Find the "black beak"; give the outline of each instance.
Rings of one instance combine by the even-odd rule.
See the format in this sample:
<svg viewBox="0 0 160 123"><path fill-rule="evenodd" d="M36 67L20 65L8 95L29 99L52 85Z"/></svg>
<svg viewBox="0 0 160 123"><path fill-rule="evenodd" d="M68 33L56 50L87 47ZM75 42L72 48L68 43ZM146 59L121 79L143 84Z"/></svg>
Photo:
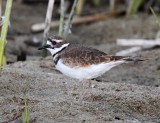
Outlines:
<svg viewBox="0 0 160 123"><path fill-rule="evenodd" d="M47 49L45 48L50 48L50 45L45 45L40 47L39 46L38 50Z"/></svg>

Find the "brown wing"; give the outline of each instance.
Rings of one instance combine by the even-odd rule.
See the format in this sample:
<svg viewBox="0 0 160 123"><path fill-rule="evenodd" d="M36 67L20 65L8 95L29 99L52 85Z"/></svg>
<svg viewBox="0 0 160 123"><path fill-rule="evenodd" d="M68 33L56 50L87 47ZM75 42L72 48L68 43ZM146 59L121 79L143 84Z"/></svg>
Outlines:
<svg viewBox="0 0 160 123"><path fill-rule="evenodd" d="M105 53L96 49L86 47L82 46L69 46L69 47L65 49L65 50L60 53L60 55L59 55L63 62L64 63L69 66L89 66L91 64L99 64L100 62L104 62L115 61L119 59L119 58L109 56Z"/></svg>

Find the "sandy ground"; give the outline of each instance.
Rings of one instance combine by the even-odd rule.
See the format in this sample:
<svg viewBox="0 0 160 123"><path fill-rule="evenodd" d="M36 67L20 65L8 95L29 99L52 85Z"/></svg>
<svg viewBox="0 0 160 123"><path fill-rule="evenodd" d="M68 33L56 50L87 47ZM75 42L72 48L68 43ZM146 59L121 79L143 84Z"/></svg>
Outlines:
<svg viewBox="0 0 160 123"><path fill-rule="evenodd" d="M160 110L160 87L158 87L160 83L159 73L159 69L155 66L155 62L159 63L160 59L154 58L152 60L143 62L144 63L122 65L113 69L109 72L104 75L103 80L99 82L93 81L94 88L88 89L88 83L86 82L81 83L76 80L68 78L64 76L60 73L55 70L53 66L51 57L44 59L38 59L34 61L20 62L10 65L5 66L3 70L2 76L0 79L0 92L1 96L0 100L1 108L1 121L13 120L15 117L15 122L21 122L21 114L24 107L24 95L26 95L28 99L28 103L31 120L33 122L49 122L47 123L57 122L112 122L110 123L119 122L135 123L146 122L159 122ZM78 101L84 91L88 90L88 91L82 100L83 101ZM148 55L148 52L145 52L140 55ZM150 53L155 54L155 51L150 51ZM151 86L144 86L149 85Z"/></svg>
<svg viewBox="0 0 160 123"><path fill-rule="evenodd" d="M77 80L69 78L56 71L53 64L52 57L48 57L43 60L39 55L40 53L36 47L27 46L27 61L23 62L17 62L3 67L2 75L0 78L0 123L22 123L22 113L24 109L24 98L27 97L28 101L28 105L31 123L74 123L76 122L81 123L146 123L160 123L160 53L160 49L151 50L138 52L130 55L137 56L150 59L143 62L124 64L113 69L106 73L102 76L92 81L94 88L88 88L88 84L87 80L82 83ZM141 14L137 16L121 18L111 19L92 24L79 26L80 27L73 27L73 34L67 37L67 40L73 43L82 43L96 48L110 54L114 54L119 51L126 48L126 47L117 46L115 42L117 38L136 38L155 39L158 29L154 17ZM13 25L9 35L15 39L10 38L7 45L6 54L11 56L7 59L15 61L16 59L16 54L21 46L18 45L24 45L24 41L33 36L37 36L38 38L42 38L42 33L34 34L30 32L30 26L36 22L42 22L45 15L44 8L40 9L43 5L36 6L33 13L29 12L32 11L34 6L20 5L14 5L12 16ZM84 98L80 102L81 95L86 91ZM56 31L52 29L51 34ZM26 10L21 13L22 9ZM27 18L24 16L30 16Z"/></svg>

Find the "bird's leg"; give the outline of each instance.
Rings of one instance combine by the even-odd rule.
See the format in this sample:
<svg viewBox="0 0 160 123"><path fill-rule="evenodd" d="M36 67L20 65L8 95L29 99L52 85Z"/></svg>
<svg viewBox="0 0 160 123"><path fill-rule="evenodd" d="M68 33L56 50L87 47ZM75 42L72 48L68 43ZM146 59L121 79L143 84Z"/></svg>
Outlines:
<svg viewBox="0 0 160 123"><path fill-rule="evenodd" d="M89 80L89 88L92 88L92 82L93 81Z"/></svg>
<svg viewBox="0 0 160 123"><path fill-rule="evenodd" d="M82 102L83 98L91 91L92 87L92 82L93 81L89 80L89 87L88 88L84 88L83 82L82 85L82 93L80 95L79 101Z"/></svg>

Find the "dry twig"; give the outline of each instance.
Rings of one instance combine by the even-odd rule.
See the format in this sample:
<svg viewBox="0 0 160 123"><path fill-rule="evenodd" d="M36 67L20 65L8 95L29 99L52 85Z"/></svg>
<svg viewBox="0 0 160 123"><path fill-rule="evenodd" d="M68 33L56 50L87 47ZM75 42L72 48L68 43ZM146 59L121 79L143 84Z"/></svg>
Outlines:
<svg viewBox="0 0 160 123"><path fill-rule="evenodd" d="M64 11L65 13L64 6L64 0L61 0L61 10L60 8L61 12L60 19L59 32L59 36L62 36L63 34L64 29L63 31L64 28Z"/></svg>
<svg viewBox="0 0 160 123"><path fill-rule="evenodd" d="M47 36L48 38L48 33L50 29L50 27L52 15L53 8L55 0L49 0L48 5L46 16L45 24L44 29L44 35L43 44L47 43L46 42ZM45 50L44 49L42 56L45 57L47 55L47 51Z"/></svg>
<svg viewBox="0 0 160 123"><path fill-rule="evenodd" d="M120 55L124 56L138 51L144 50L148 50L152 49L157 46L160 46L160 39L151 40L139 39L117 39L117 44L123 46L134 46L128 49L123 50L116 53L116 55Z"/></svg>
<svg viewBox="0 0 160 123"><path fill-rule="evenodd" d="M138 47L133 47L120 51L115 54L118 56L127 56L129 54L142 50L142 47L136 46Z"/></svg>
<svg viewBox="0 0 160 123"><path fill-rule="evenodd" d="M160 39L152 40L138 39L117 39L117 43L118 45L127 46L155 46L155 45L159 46L160 44Z"/></svg>
<svg viewBox="0 0 160 123"><path fill-rule="evenodd" d="M66 36L69 32L70 34L70 30L72 25L72 21L75 11L75 10L78 0L74 0L74 1L71 11L69 15L69 17L65 24L64 31L64 35Z"/></svg>

